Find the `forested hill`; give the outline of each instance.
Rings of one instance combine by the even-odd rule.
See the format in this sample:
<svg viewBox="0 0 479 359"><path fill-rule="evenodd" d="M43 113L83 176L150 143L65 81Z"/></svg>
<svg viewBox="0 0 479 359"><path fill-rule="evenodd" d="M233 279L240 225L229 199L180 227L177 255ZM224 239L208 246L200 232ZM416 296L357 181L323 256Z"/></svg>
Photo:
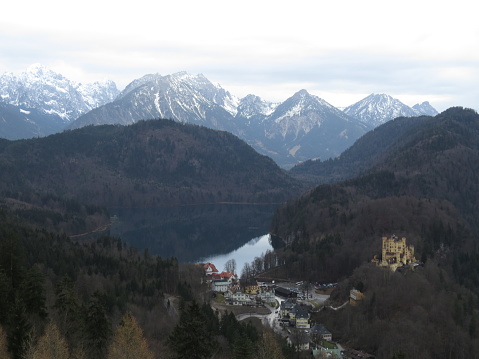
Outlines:
<svg viewBox="0 0 479 359"><path fill-rule="evenodd" d="M276 274L322 282L339 282L337 289L332 294L333 306L338 306L347 301L351 288L358 288L365 296L356 307L350 306L338 311L326 309L318 314L317 321L325 324L337 340L373 354L380 358L453 358L474 357L479 349L479 333L477 329L479 286L479 138L479 116L475 111L461 108L452 108L433 118L427 119L412 131L400 136L362 176L329 185L321 185L279 209L273 219L271 232L288 244L279 257L285 272L278 269ZM370 263L374 256L381 257L382 237L395 235L407 238L407 244L414 245L416 258L424 263L413 270L404 268L395 272Z"/></svg>
<svg viewBox="0 0 479 359"><path fill-rule="evenodd" d="M67 197L87 203L106 206L134 206L139 207L191 203L238 202L261 202L266 203L279 202L298 194L302 189L300 184L292 179L269 158L258 154L249 146L229 133L192 125L179 124L170 120L149 120L128 126L108 125L82 128L38 139L12 141L1 141L0 146L0 189L5 196L21 193L52 193L61 197Z"/></svg>
<svg viewBox="0 0 479 359"><path fill-rule="evenodd" d="M295 166L289 171L291 175L316 184L332 183L355 177L369 170L377 164L384 160L384 158L389 152L394 151L397 146L401 146L403 140L411 137L420 126L428 126L426 124L435 120L428 116L421 116L419 117L399 117L373 129L361 137L349 148L336 158L325 161L315 160L309 160Z"/></svg>
<svg viewBox="0 0 479 359"><path fill-rule="evenodd" d="M391 234L404 235L415 246L419 258L425 259L433 256L439 248L454 248L456 255L477 247L476 237L479 232L479 184L477 180L479 172L479 116L475 111L461 108L452 108L433 118L427 119L412 132L405 132L371 169L362 176L330 185L320 185L298 199L292 201L278 210L274 217L271 229L272 233L294 244L295 248L308 254L311 245L327 248L327 255L318 248L318 253L326 258L317 270L333 279L350 274L355 267L379 253L381 236ZM326 244L320 240L329 235L342 240ZM304 269L306 260L301 263ZM307 260L318 261L312 257Z"/></svg>

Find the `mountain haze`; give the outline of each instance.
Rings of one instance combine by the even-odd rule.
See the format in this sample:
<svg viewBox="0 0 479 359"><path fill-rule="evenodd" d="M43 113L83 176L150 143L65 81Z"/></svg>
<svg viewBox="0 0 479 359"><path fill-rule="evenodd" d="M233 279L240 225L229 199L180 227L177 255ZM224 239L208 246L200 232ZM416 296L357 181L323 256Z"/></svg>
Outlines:
<svg viewBox="0 0 479 359"><path fill-rule="evenodd" d="M29 108L22 106L11 105L0 101L0 138L3 138L12 140L26 138L41 137L61 131L64 126L64 122L60 116L53 114L49 114L35 108Z"/></svg>
<svg viewBox="0 0 479 359"><path fill-rule="evenodd" d="M366 172L372 168L385 158L389 152L395 150L401 143L404 139L414 135L414 132L422 125L430 121L431 117L425 116L418 117L402 117L391 120L373 129L361 137L350 147L337 157L326 161L314 160L309 160L299 164L294 167L289 171L292 175L315 184L333 183L354 177Z"/></svg>

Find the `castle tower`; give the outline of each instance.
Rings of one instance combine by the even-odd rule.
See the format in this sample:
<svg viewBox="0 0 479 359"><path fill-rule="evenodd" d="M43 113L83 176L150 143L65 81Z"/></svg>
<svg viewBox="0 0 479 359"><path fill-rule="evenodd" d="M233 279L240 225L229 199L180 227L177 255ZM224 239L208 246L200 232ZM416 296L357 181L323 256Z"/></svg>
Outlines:
<svg viewBox="0 0 479 359"><path fill-rule="evenodd" d="M408 264L412 262L416 261L414 254L414 246L410 245L408 246L406 242L406 238L402 237L400 240L397 236L393 235L390 237L382 237L382 259L379 265L386 266L392 266L396 267Z"/></svg>

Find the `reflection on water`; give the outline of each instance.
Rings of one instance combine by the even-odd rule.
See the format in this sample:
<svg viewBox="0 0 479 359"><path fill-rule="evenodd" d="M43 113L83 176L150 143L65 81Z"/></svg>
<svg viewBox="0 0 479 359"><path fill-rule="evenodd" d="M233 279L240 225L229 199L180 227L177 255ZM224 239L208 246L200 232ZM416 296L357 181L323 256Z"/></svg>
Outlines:
<svg viewBox="0 0 479 359"><path fill-rule="evenodd" d="M127 243L141 250L148 248L149 253L159 255L163 257L175 257L184 262L195 262L202 258L209 258L219 255L225 255L238 249L255 238L257 242L261 242L262 236L268 232L270 222L277 205L246 205L217 204L211 205L182 206L147 209L111 209L110 213L118 218L113 223L109 233L113 236L117 236ZM249 262L266 250L257 249L261 251L251 255L253 256L245 262ZM239 260L235 258L237 262L237 270L240 271ZM218 269L222 270L223 264L218 263Z"/></svg>
<svg viewBox="0 0 479 359"><path fill-rule="evenodd" d="M251 263L255 257L258 257L265 253L268 249L272 250L273 249L270 243L270 235L268 234L255 238L254 238L239 248L227 254L216 255L198 259L198 262L202 262L204 263L209 262L213 263L220 272L224 270L224 265L228 260L233 259L236 261L236 273L240 275L245 263Z"/></svg>

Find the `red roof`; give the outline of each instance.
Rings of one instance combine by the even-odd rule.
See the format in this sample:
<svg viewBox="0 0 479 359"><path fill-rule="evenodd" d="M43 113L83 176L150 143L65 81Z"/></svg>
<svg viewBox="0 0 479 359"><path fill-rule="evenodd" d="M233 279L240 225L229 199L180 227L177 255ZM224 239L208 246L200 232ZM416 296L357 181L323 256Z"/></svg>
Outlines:
<svg viewBox="0 0 479 359"><path fill-rule="evenodd" d="M217 273L218 271L214 264L213 264L209 262L207 263L205 263L203 267L206 272L210 267L211 271L212 272Z"/></svg>
<svg viewBox="0 0 479 359"><path fill-rule="evenodd" d="M227 280L231 278L232 277L237 277L234 273L228 272L224 272L224 271L220 273L213 273L212 275L214 279L225 279Z"/></svg>

